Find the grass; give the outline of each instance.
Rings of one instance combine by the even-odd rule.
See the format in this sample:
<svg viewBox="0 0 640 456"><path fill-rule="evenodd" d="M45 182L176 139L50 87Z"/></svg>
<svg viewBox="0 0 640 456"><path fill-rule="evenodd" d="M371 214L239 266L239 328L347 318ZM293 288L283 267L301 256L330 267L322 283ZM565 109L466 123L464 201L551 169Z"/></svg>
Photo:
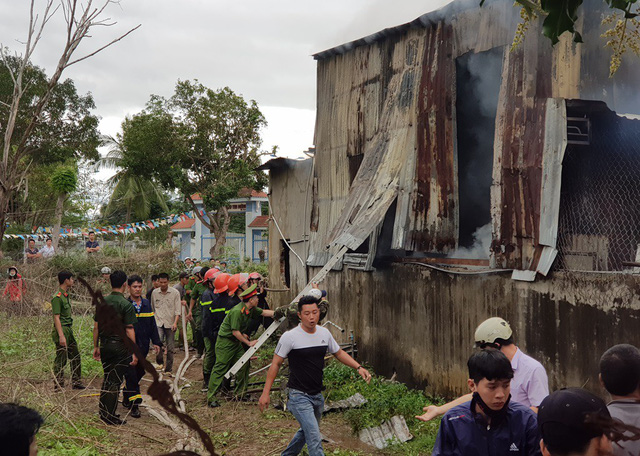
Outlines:
<svg viewBox="0 0 640 456"><path fill-rule="evenodd" d="M48 417L43 427L38 434L39 455L99 456L106 454L117 454L114 440L106 429L95 427L91 420L74 419L74 426L64 420L57 414L53 414Z"/></svg>
<svg viewBox="0 0 640 456"><path fill-rule="evenodd" d="M344 412L345 418L355 433L365 428L378 426L384 421L396 415L403 415L414 438L405 444L395 444L390 446L389 450L392 454L413 455L429 454L432 450L439 425L439 420L435 420L425 423L415 419L415 415L422 414L422 408L428 404L442 402L425 396L422 392L410 389L404 384L389 381L381 377L374 375L370 383L366 384L354 370L337 362L332 360L324 370L325 398L328 402L347 398L357 393L361 394L369 401L363 407L356 409L350 409Z"/></svg>
<svg viewBox="0 0 640 456"><path fill-rule="evenodd" d="M51 335L53 327L53 320L51 316L45 315L26 317L11 316L0 314L5 328L0 334L0 364L3 377L10 377L26 378L34 380L45 380L54 378L52 372L55 355L55 348ZM103 374L101 363L92 359L93 342L92 338L93 320L92 314L88 311L86 315L74 315L74 321L73 326L81 357L83 379ZM69 375L69 366L66 370L67 378Z"/></svg>

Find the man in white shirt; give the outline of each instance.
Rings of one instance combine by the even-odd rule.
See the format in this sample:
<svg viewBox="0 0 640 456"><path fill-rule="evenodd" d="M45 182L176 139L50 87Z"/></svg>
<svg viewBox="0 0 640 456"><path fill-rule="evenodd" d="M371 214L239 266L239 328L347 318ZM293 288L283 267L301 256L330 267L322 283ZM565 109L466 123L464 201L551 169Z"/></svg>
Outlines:
<svg viewBox="0 0 640 456"><path fill-rule="evenodd" d="M155 361L160 365L164 364L164 371L167 376L171 375L174 355L175 333L180 315L181 305L181 300L179 291L172 287L169 287L169 277L167 273L162 273L158 275L159 287L153 290L151 297L151 303L154 310L156 322L161 340L164 339L163 343L165 347L166 359L166 365L162 352L158 353Z"/></svg>
<svg viewBox="0 0 640 456"><path fill-rule="evenodd" d="M486 320L477 327L475 334L475 346L483 349L488 347L497 349L506 355L511 363L514 374L511 384L511 400L530 408L536 413L541 402L549 395L548 378L546 371L540 362L525 354L514 344L512 331L509 324L503 319L498 317L494 317ZM456 406L472 400L470 393L441 406L431 405L424 407L425 414L415 417L422 421L428 421L445 413Z"/></svg>
<svg viewBox="0 0 640 456"><path fill-rule="evenodd" d="M49 258L54 256L55 254L55 250L53 246L52 245L52 239L47 237L46 241L46 245L40 250L40 254L41 253L43 258Z"/></svg>
<svg viewBox="0 0 640 456"><path fill-rule="evenodd" d="M270 390L284 359L288 357L290 374L288 383L289 391L288 408L298 421L301 427L281 456L291 456L298 455L306 443L310 456L324 456L319 428L319 424L324 406L324 399L322 394L324 358L328 350L337 360L346 365L355 369L368 384L371 378L370 373L349 355L341 349L331 334L326 328L317 325L320 313L318 306L320 300L312 296L303 296L298 303L300 322L299 326L283 334L276 348L271 367L268 372L264 389L259 401L259 410L264 411L270 403Z"/></svg>

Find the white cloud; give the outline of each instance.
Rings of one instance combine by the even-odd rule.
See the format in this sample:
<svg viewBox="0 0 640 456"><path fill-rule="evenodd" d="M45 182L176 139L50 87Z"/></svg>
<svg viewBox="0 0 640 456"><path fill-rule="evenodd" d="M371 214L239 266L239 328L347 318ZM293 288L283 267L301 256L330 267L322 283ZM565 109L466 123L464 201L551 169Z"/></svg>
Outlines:
<svg viewBox="0 0 640 456"><path fill-rule="evenodd" d="M315 117L316 65L311 54L410 20L448 2L448 0L364 0L309 2L289 0L122 0L120 5L112 5L107 12L118 24L97 29L80 47L79 55L91 51L138 24L143 26L127 38L99 54L68 69L63 76L73 78L80 93L91 92L95 99L103 133L116 134L123 118L142 109L152 93L170 97L177 79L197 79L211 88L227 86L246 97L257 101L270 123L264 134L264 146L279 145L282 155L297 156L312 144ZM18 51L21 46L16 40L24 39L28 20L28 1L0 0L0 43ZM32 60L50 73L56 63L65 35L59 14L48 26Z"/></svg>

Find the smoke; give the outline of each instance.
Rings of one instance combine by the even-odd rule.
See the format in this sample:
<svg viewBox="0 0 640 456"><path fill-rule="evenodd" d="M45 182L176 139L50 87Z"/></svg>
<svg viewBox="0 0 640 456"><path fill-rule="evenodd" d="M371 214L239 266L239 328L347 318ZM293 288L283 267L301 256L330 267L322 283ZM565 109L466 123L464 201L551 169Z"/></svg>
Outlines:
<svg viewBox="0 0 640 456"><path fill-rule="evenodd" d="M448 258L469 259L489 259L490 253L490 249L492 238L492 234L491 223L488 223L478 228L477 228L473 234L473 243L471 247L463 247L459 248L447 256Z"/></svg>
<svg viewBox="0 0 640 456"><path fill-rule="evenodd" d="M496 113L500 87L502 64L502 47L477 54L469 53L456 59L456 79L457 97L456 102L459 206L459 246L469 248L475 244L475 231L491 221L490 206L490 189L492 182L494 137Z"/></svg>

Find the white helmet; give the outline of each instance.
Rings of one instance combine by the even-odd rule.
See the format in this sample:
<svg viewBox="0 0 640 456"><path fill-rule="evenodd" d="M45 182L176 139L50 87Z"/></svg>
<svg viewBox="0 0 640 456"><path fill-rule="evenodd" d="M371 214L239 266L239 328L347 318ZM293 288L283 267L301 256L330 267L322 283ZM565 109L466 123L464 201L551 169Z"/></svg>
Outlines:
<svg viewBox="0 0 640 456"><path fill-rule="evenodd" d="M313 299L320 300L322 297L322 291L316 288L312 288L312 289L305 293L305 296L309 296L315 298Z"/></svg>
<svg viewBox="0 0 640 456"><path fill-rule="evenodd" d="M111 272L112 272L110 268L105 266L101 270L101 274L111 274Z"/></svg>
<svg viewBox="0 0 640 456"><path fill-rule="evenodd" d="M504 319L497 317L492 317L481 323L477 328L475 332L475 346L479 347L485 344L493 344L497 339L508 340L513 334L509 324Z"/></svg>
<svg viewBox="0 0 640 456"><path fill-rule="evenodd" d="M193 268L192 272L193 274L197 274L200 273L203 268L201 266L197 266Z"/></svg>

